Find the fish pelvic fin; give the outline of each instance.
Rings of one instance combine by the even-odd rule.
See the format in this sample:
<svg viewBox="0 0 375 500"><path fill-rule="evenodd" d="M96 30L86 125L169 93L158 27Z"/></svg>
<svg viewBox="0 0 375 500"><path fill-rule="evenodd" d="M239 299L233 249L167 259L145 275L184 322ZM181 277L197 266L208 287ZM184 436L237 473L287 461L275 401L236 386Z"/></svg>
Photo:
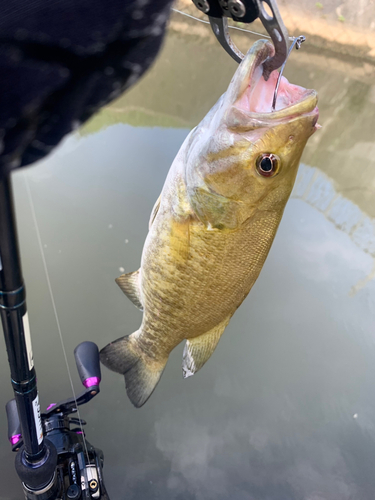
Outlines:
<svg viewBox="0 0 375 500"><path fill-rule="evenodd" d="M119 339L109 344L100 351L100 359L103 365L111 370L124 375L127 394L133 405L138 408L144 405L155 389L164 370L168 357L159 360L152 358L142 351L137 340L137 333Z"/></svg>
<svg viewBox="0 0 375 500"><path fill-rule="evenodd" d="M136 271L131 273L124 274L119 277L115 280L118 285L125 295L130 299L133 304L141 310L143 310L143 307L140 296L140 268Z"/></svg>
<svg viewBox="0 0 375 500"><path fill-rule="evenodd" d="M231 315L224 320L212 329L209 331L195 338L188 339L185 345L183 353L183 362L182 367L183 373L183 377L187 378L195 374L198 370L202 368L203 366L213 353L224 331L230 320Z"/></svg>

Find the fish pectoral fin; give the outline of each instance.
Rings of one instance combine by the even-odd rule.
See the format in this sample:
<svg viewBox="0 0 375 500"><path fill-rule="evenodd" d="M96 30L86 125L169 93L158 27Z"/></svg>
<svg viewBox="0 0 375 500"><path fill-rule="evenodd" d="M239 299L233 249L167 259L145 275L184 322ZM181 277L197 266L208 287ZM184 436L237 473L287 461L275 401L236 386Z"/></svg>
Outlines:
<svg viewBox="0 0 375 500"><path fill-rule="evenodd" d="M140 275L140 270L130 273L124 274L119 277L115 280L118 285L123 292L131 301L135 306L142 310L143 310L143 307L140 296L140 285L139 281Z"/></svg>
<svg viewBox="0 0 375 500"><path fill-rule="evenodd" d="M239 212L241 208L241 204L216 193L212 193L202 188L199 187L194 189L194 194L191 196L190 201L195 213L198 217L208 228L221 229L236 229L239 225Z"/></svg>
<svg viewBox="0 0 375 500"><path fill-rule="evenodd" d="M149 231L156 217L160 207L161 200L161 196L160 194L153 208L150 216L149 225Z"/></svg>
<svg viewBox="0 0 375 500"><path fill-rule="evenodd" d="M191 218L187 217L176 221L171 225L171 231L169 237L170 248L174 250L175 254L174 255L178 262L184 262L188 259L190 252L190 219Z"/></svg>
<svg viewBox="0 0 375 500"><path fill-rule="evenodd" d="M228 316L227 318L212 329L204 334L187 340L183 353L183 377L186 378L195 374L205 363L209 359L216 347L224 331L230 320L231 316Z"/></svg>

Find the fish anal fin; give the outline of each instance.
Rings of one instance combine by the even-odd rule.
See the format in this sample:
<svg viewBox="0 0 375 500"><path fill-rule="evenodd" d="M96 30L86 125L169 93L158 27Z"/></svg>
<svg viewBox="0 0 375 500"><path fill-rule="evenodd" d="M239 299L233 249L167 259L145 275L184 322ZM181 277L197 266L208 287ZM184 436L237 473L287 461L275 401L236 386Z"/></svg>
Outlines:
<svg viewBox="0 0 375 500"><path fill-rule="evenodd" d="M131 301L135 306L142 310L143 310L143 307L140 296L140 270L130 273L124 274L119 277L115 280L118 285L123 292Z"/></svg>
<svg viewBox="0 0 375 500"><path fill-rule="evenodd" d="M193 338L187 340L183 353L183 377L186 378L195 374L205 363L209 359L216 347L224 331L230 320L231 316L228 317L209 331L197 337Z"/></svg>

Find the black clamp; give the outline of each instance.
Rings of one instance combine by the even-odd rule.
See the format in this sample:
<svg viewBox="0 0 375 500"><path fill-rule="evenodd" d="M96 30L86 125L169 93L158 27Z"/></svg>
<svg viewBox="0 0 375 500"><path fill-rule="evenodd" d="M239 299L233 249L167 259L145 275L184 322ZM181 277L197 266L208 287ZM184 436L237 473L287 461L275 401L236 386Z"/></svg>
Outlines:
<svg viewBox="0 0 375 500"><path fill-rule="evenodd" d="M238 62L241 62L244 56L231 40L228 29L228 17L238 22L245 23L250 23L259 18L267 31L275 47L275 54L264 63L264 70L263 75L266 81L271 72L279 68L286 60L288 54L289 40L288 33L284 25L275 0L192 0L199 10L208 15L211 26L214 33L219 42L231 57Z"/></svg>

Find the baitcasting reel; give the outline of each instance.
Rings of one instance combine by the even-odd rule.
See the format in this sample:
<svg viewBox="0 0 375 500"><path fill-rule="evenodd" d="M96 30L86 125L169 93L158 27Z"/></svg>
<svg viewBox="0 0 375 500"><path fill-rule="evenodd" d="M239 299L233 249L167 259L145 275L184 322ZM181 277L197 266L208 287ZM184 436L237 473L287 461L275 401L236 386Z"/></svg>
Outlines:
<svg viewBox="0 0 375 500"><path fill-rule="evenodd" d="M68 416L77 412L77 406L87 403L99 393L99 385L101 378L98 347L92 342L83 342L77 346L74 352L77 367L82 383L86 390L75 399L73 398L50 404L41 416L44 437L51 442L57 453L57 463L52 488L55 493L54 498L64 500L109 500L104 484L102 471L104 460L103 452L93 446L86 440L82 426L86 424L84 420ZM23 443L20 423L15 398L7 403L6 408L8 423L8 437L14 452L18 452L16 459L16 469L22 468ZM33 489L22 483L26 500L43 500L51 498L51 483L44 488Z"/></svg>

